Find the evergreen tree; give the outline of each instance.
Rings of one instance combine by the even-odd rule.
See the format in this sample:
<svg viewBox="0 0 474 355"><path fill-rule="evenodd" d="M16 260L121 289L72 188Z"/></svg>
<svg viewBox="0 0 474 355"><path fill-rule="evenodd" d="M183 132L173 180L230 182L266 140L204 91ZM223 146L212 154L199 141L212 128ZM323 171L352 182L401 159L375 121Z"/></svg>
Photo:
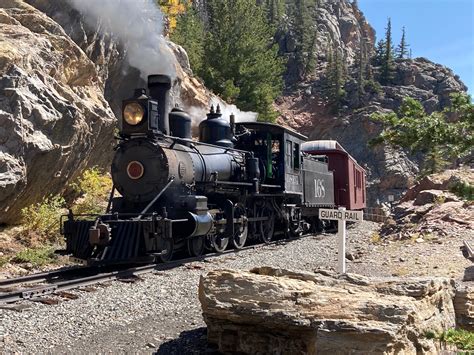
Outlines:
<svg viewBox="0 0 474 355"><path fill-rule="evenodd" d="M341 104L346 94L344 89L345 79L345 71L344 62L342 56L337 47L332 47L329 51L327 56L328 60L326 71L326 95L335 112L338 112Z"/></svg>
<svg viewBox="0 0 474 355"><path fill-rule="evenodd" d="M392 41L391 19L389 17L386 29L385 39L384 41L385 47L383 55L383 60L381 66L381 84L389 84L393 81L394 77L394 53Z"/></svg>
<svg viewBox="0 0 474 355"><path fill-rule="evenodd" d="M202 76L207 86L220 95L227 101L235 103L244 110L253 110L258 112L260 120L272 121L277 116L272 107L274 100L281 92L283 83L282 78L284 67L283 61L278 55L278 47L272 43L273 34L271 26L268 24L264 8L256 4L255 0L231 0L227 1L215 0L207 0L208 26L204 46L204 55L206 59L203 66Z"/></svg>
<svg viewBox="0 0 474 355"><path fill-rule="evenodd" d="M319 6L313 2L315 1L307 0L295 0L291 7L290 16L295 36L296 44L296 61L299 71L301 80L303 78L314 70L316 66L316 57L314 53L316 46L316 35L317 35L315 19L313 15L314 11L314 6Z"/></svg>
<svg viewBox="0 0 474 355"><path fill-rule="evenodd" d="M278 27L284 14L285 14L285 4L284 0L265 0L264 5L265 5L267 17L270 24L274 27Z"/></svg>
<svg viewBox="0 0 474 355"><path fill-rule="evenodd" d="M374 61L373 59L374 65L378 66L382 65L383 62L385 57L385 50L386 44L385 46L385 41L381 39L377 43L374 56Z"/></svg>
<svg viewBox="0 0 474 355"><path fill-rule="evenodd" d="M402 35L401 40L396 52L398 60L399 59L405 59L408 55L409 53L408 48L409 46L406 41L406 34L405 27L403 27L402 30Z"/></svg>
<svg viewBox="0 0 474 355"><path fill-rule="evenodd" d="M413 153L421 152L426 154L422 173L427 174L439 171L446 166L445 161L454 162L470 154L474 145L474 105L468 95L464 93L456 93L451 95L451 105L443 110L427 115L421 103L411 98L405 98L397 114L374 114L372 118L383 123L384 129L379 137L371 141L371 145L378 144L383 142L393 146L407 148Z"/></svg>
<svg viewBox="0 0 474 355"><path fill-rule="evenodd" d="M201 75L203 67L204 45L205 32L204 29L204 24L197 11L191 4L187 9L186 12L178 16L175 30L171 33L170 38L172 41L184 47L188 55L191 67L196 75Z"/></svg>

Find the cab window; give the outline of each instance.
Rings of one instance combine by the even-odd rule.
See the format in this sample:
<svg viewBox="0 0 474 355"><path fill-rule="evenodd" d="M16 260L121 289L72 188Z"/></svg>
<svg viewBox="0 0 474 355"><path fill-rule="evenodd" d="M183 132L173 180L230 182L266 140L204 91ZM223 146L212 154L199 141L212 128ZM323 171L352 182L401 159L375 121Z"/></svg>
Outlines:
<svg viewBox="0 0 474 355"><path fill-rule="evenodd" d="M294 147L293 155L294 165L293 163L295 171L300 169L300 160L301 162L300 155L300 145L296 143L295 142Z"/></svg>
<svg viewBox="0 0 474 355"><path fill-rule="evenodd" d="M292 169L293 157L293 149L292 142L289 140L287 140L286 143L286 167Z"/></svg>

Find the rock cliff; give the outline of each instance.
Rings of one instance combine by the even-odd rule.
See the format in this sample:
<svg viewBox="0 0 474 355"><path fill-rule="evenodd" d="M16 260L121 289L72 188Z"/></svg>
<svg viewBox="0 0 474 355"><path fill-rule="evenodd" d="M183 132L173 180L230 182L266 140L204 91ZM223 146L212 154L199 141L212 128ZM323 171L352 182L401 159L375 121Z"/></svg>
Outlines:
<svg viewBox="0 0 474 355"><path fill-rule="evenodd" d="M418 171L421 156L411 156L402 150L396 150L383 146L372 148L367 147L368 141L377 136L381 129L380 124L373 122L369 116L376 112L387 112L398 109L404 97L409 96L419 100L429 113L444 108L449 102L449 94L453 92L467 91L466 87L450 69L423 58L396 60L394 78L390 86L366 87L365 94L359 99L356 80L350 78L356 70L353 63L356 63L361 41L365 43L369 57L374 53L375 32L367 22L358 7L346 0L326 1L319 1L315 26L317 42L313 53L318 59L315 72L302 80L298 75L299 70L294 59L294 45L287 45L295 42L291 30L286 32L279 42L282 50L289 59L287 78L288 87L284 96L277 100L276 107L281 113L279 122L304 133L312 139L336 139L367 169L369 186L369 205L373 206L386 201L390 194L400 197L411 184ZM348 76L345 86L346 95L339 113L335 114L326 97L325 88L325 78L327 63L326 55L331 44L335 45L341 53ZM375 83L378 78L379 67L371 66Z"/></svg>
<svg viewBox="0 0 474 355"><path fill-rule="evenodd" d="M58 192L88 164L101 165L107 161L107 155L102 152L111 150L112 145L111 133L115 118L103 94L104 82L98 74L94 63L77 45L56 22L33 7L20 0L1 0L0 6L0 223L17 222L20 209L48 193Z"/></svg>
<svg viewBox="0 0 474 355"><path fill-rule="evenodd" d="M122 100L131 96L134 88L146 86L138 70L128 64L126 52L119 40L105 30L100 22L91 25L82 15L67 2L55 2L44 0L0 0L0 71L2 75L0 88L0 223L19 223L21 208L38 201L46 195L60 193L86 166L97 166L108 169L113 151L113 131L120 113ZM219 103L226 109L225 103L208 91L200 81L187 74L191 72L186 54L182 48L170 42L168 44L175 56L176 78L173 91L173 101L189 109L198 117L204 117L210 102ZM239 111L234 107L227 107L228 110Z"/></svg>

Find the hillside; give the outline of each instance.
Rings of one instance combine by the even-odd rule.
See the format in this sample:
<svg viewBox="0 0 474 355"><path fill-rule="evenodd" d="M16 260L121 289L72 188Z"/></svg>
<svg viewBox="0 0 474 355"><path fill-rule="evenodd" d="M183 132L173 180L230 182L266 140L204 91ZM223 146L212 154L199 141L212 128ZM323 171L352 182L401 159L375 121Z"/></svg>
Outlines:
<svg viewBox="0 0 474 355"><path fill-rule="evenodd" d="M171 62L171 74L175 77L173 100L191 111L197 122L204 116L210 101L224 103L209 91L197 77L183 48L165 39L157 51L144 60L132 52L131 43L139 49L142 44L128 37L124 39L112 33L120 29L108 27L106 19L95 18L84 9L78 10L82 2L52 2L44 0L12 0L0 2L0 53L1 89L3 93L0 103L0 188L0 223L18 223L21 209L41 199L44 195L61 193L86 167L97 166L107 169L111 158L113 132L123 99L129 97L136 87L144 86L143 78L152 70L160 70L162 57ZM395 60L395 77L389 85L379 85L381 67L368 63L372 78L367 80L363 95L359 92L356 74L361 55L367 62L375 51L375 32L356 5L346 0L330 1L309 1L310 16L302 16L300 24L288 14L277 17L275 39L279 53L286 61L283 92L274 105L279 114L278 122L305 133L312 139L337 139L368 170L369 202L372 207L385 202L390 193L399 198L413 181L418 171L420 156L411 156L405 152L384 146L369 148L366 143L381 131L381 126L370 118L371 113L396 111L404 97L409 96L420 100L428 112L441 109L449 103L449 93L467 90L465 85L447 68L423 58ZM336 113L327 93L327 73L334 60L331 48L336 48L346 72L343 96ZM132 21L134 26L149 28L145 20L130 13L120 21ZM194 3L201 16L206 17L204 1ZM234 107L238 119L244 120L254 116L241 113ZM268 96L263 96L259 100L268 101ZM300 35L303 24L305 36Z"/></svg>
<svg viewBox="0 0 474 355"><path fill-rule="evenodd" d="M372 82L367 78L364 91L361 96L358 90L359 61L360 51L365 51L364 56L370 58L375 54L375 32L355 3L340 1L320 1L314 19L314 29L316 44L311 55L317 57L315 71L305 76L300 75L301 70L295 63L295 44L294 32L291 28L280 37L279 47L289 59L286 77L286 89L283 96L276 101L276 108L281 114L278 121L304 133L312 139L336 139L367 169L369 186L369 205L374 206L386 202L389 194L399 198L413 182L419 172L420 156L413 156L402 150L398 150L385 146L368 148L368 142L382 131L381 125L371 119L372 113L397 111L405 97L411 97L421 102L428 113L441 110L450 102L450 94L454 92L465 92L467 88L460 79L449 68L432 62L427 58L403 59L394 60L394 79L389 85L379 85L381 67L369 61L365 74L370 70L373 77ZM340 50L347 76L344 85L345 94L341 101L339 112L335 113L328 97L326 86L328 61L328 49L331 45ZM378 34L379 38L384 34Z"/></svg>

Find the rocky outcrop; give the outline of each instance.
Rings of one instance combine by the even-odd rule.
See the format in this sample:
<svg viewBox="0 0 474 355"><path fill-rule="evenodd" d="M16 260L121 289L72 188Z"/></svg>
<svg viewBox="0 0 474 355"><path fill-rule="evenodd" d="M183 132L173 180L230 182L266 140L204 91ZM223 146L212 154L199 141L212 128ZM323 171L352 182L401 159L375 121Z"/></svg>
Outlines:
<svg viewBox="0 0 474 355"><path fill-rule="evenodd" d="M395 149L385 146L369 147L367 143L382 131L381 124L371 119L373 113L387 113L397 110L405 97L411 97L421 102L428 113L443 109L450 101L450 94L454 92L466 91L466 87L450 69L422 58L397 62L395 79L392 85L366 90L362 105L354 99L358 97L356 82L349 80L346 85L346 101L339 114L334 114L325 98L324 87L324 77L320 75L317 79L305 83L294 93L279 99L276 106L281 113L280 122L306 134L312 139L336 139L367 169L369 186L368 195L369 205L373 206L387 201L388 195L394 195L397 199L411 186L418 172L422 156L414 156L400 149Z"/></svg>
<svg viewBox="0 0 474 355"><path fill-rule="evenodd" d="M319 64L327 62L327 53L333 48L338 48L342 55L349 64L354 64L362 41L369 49L373 47L375 42L375 31L367 22L362 12L354 5L345 0L321 0L316 7L315 12L313 16L315 21L311 29L311 34L315 39L315 45L313 53L309 54L316 56ZM280 50L287 59L287 71L285 77L286 84L292 85L301 81L304 69L297 59L296 51L298 45L295 32L292 28L292 24L288 23L283 26L277 37ZM318 72L323 69L324 65L319 65L317 69Z"/></svg>
<svg viewBox="0 0 474 355"><path fill-rule="evenodd" d="M439 237L459 235L467 237L474 228L474 207L472 202L467 201L450 191L456 191L458 186L474 186L474 172L467 168L448 170L440 174L435 174L425 177L409 189L398 204L393 209L393 219L383 226L381 232L383 236L399 239L410 239L422 241L424 238L429 239L435 236Z"/></svg>
<svg viewBox="0 0 474 355"><path fill-rule="evenodd" d="M279 269L257 268L249 272L222 270L211 271L200 279L199 296L205 321L208 327L208 341L217 345L222 353L260 354L265 353L296 354L425 354L438 352L440 344L425 337L427 332L439 333L455 326L455 316L452 301L453 287L447 279L414 278L410 279L371 279L354 275L339 275L325 272L311 273L298 273Z"/></svg>
<svg viewBox="0 0 474 355"><path fill-rule="evenodd" d="M0 0L0 70L2 74L0 104L0 223L19 223L21 208L38 201L46 195L60 193L87 166L98 166L108 170L112 154L113 135L116 119L120 114L122 100L131 97L135 88L146 86L139 69L129 66L125 50L117 38L105 30L100 22L92 24L66 1L59 2L43 0ZM176 78L172 94L173 102L190 109L195 116L204 118L210 102L220 103L224 111L239 113L236 107L229 106L208 91L200 81L192 77L186 53L181 47L169 42L169 46L175 55Z"/></svg>
<svg viewBox="0 0 474 355"><path fill-rule="evenodd" d="M454 300L454 305L456 313L456 320L457 326L466 330L470 331L474 331L474 286L471 281L471 283L463 283L456 288L456 292Z"/></svg>
<svg viewBox="0 0 474 355"><path fill-rule="evenodd" d="M20 208L37 201L40 196L57 193L86 166L105 164L112 146L111 133L115 118L103 94L105 84L97 73L95 65L57 23L36 9L19 0L0 0L0 7L0 117L0 223L18 222Z"/></svg>
<svg viewBox="0 0 474 355"><path fill-rule="evenodd" d="M387 113L397 109L407 95L420 101L428 113L444 108L450 101L449 94L468 90L459 77L448 68L423 58L396 60L394 78L390 85L382 86L378 85L380 68L373 65L369 65L372 76L365 84L365 93L361 94L356 80L359 69L356 65L362 43L363 52L369 62L374 52L375 32L355 3L348 0L322 0L317 2L313 23L309 35L315 35L315 45L312 53L305 53L305 56L317 56L316 69L304 77L302 65L296 55L297 44L292 24L286 24L277 38L281 52L288 58L286 77L287 89L285 95L277 101L276 108L281 114L279 122L307 135L312 139L336 139L367 169L369 186L368 193L368 205L374 207L387 202L389 194L399 198L413 182L423 157L419 155L413 156L402 150L381 146L369 148L367 143L382 131L381 125L373 121L370 116L374 113ZM326 54L336 47L347 73L347 78L344 89L346 94L339 113L335 113L327 98L326 81L328 59Z"/></svg>

